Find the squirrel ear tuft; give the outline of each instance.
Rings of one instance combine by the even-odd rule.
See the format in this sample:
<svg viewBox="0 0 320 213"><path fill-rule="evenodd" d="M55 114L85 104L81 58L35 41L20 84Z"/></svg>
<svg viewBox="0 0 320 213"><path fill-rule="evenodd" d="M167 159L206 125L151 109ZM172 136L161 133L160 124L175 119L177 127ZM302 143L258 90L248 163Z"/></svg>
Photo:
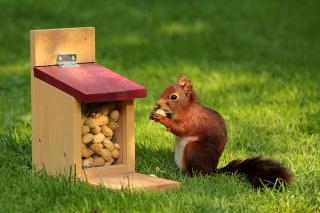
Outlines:
<svg viewBox="0 0 320 213"><path fill-rule="evenodd" d="M185 86L187 80L185 76L183 75L181 75L178 80L177 79L176 85L181 86Z"/></svg>
<svg viewBox="0 0 320 213"><path fill-rule="evenodd" d="M181 77L177 80L176 85L180 86L184 89L183 90L187 91L192 90L193 86L192 88L192 84L191 80L187 80L185 76L183 75L181 76L179 76Z"/></svg>
<svg viewBox="0 0 320 213"><path fill-rule="evenodd" d="M188 90L187 91L194 89L193 88L191 80L187 80L184 86L184 90Z"/></svg>

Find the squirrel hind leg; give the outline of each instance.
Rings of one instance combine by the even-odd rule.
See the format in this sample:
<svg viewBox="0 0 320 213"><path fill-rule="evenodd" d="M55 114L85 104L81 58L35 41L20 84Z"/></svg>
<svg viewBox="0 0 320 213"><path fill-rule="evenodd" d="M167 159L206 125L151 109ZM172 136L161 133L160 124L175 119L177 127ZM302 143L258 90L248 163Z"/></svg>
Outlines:
<svg viewBox="0 0 320 213"><path fill-rule="evenodd" d="M208 153L204 155L200 155L199 153L214 152L214 150L210 150L206 148L203 144L195 142L189 142L186 146L184 152L183 160L185 165L185 167L189 175L197 174L204 175L212 175L216 173L216 171L219 159L220 156L214 153Z"/></svg>

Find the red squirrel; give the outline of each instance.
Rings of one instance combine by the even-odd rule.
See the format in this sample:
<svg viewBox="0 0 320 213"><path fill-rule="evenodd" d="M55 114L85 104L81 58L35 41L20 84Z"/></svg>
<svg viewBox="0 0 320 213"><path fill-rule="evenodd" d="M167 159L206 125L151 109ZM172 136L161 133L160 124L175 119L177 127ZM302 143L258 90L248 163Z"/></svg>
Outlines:
<svg viewBox="0 0 320 213"><path fill-rule="evenodd" d="M217 168L220 157L227 141L227 132L224 120L219 113L202 105L193 89L192 82L181 75L177 82L166 88L157 102L157 106L149 118L162 124L172 133L176 136L175 153L175 162L180 169L191 175L198 173L204 175L213 175L219 173L237 173L245 176L254 188L265 186L270 187L279 186L280 183L286 184L290 183L292 176L288 169L277 162L259 157L251 158L244 160L234 160L224 167L219 169ZM156 113L157 109L163 110L166 114Z"/></svg>

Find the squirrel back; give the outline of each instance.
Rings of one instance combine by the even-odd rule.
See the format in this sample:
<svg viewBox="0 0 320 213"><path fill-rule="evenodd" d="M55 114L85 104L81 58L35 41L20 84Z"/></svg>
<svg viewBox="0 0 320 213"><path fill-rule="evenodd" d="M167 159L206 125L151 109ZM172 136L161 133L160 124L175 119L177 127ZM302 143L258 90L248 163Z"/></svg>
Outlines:
<svg viewBox="0 0 320 213"><path fill-rule="evenodd" d="M183 75L176 83L166 88L157 102L157 106L151 115L150 118L164 125L171 132L176 136L175 160L179 168L187 172L191 175L194 173L199 173L205 175L212 175L218 173L238 173L244 175L249 181L253 187L260 187L263 185L270 187L278 186L279 182L287 184L291 181L292 176L288 170L277 162L269 160L265 160L259 157L255 158L251 158L243 161L237 160L233 161L221 169L217 169L218 163L227 141L227 134L225 122L221 115L217 112L204 106L199 100L193 88L191 80L187 80ZM157 114L158 109L164 110L165 115Z"/></svg>

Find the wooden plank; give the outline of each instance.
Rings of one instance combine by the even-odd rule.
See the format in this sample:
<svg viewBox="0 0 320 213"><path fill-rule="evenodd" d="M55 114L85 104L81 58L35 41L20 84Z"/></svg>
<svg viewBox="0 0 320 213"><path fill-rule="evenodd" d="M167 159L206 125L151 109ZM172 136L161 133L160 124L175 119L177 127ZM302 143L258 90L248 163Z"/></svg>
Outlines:
<svg viewBox="0 0 320 213"><path fill-rule="evenodd" d="M81 103L73 98L72 99L73 108L72 121L72 125L74 129L72 132L73 136L73 138L70 148L71 146L72 151L73 151L71 156L69 156L69 160L68 164L72 164L74 167L77 177L80 177L82 172L82 163L81 144L82 137L81 135L81 131L82 127L81 123ZM65 141L65 146L69 145Z"/></svg>
<svg viewBox="0 0 320 213"><path fill-rule="evenodd" d="M40 145L40 160L38 160L41 164L36 166L36 168L40 168L45 167L49 174L55 174L60 173L69 175L71 168L80 163L81 155L80 147L81 135L81 130L80 125L81 121L80 104L74 98L41 81L39 83L39 105L42 106L38 108L39 124L38 124L32 128L38 128Z"/></svg>
<svg viewBox="0 0 320 213"><path fill-rule="evenodd" d="M31 30L31 36L33 39L32 44L32 48L33 53L31 54L33 58L32 66L41 66L56 65L56 59L57 55L62 54L69 54L73 53L77 55L77 62L80 63L95 62L95 29L92 27L83 27L79 28L65 28L59 29L37 30Z"/></svg>
<svg viewBox="0 0 320 213"><path fill-rule="evenodd" d="M108 188L116 190L124 189L133 190L166 190L175 191L179 189L180 185L180 183L175 181L168 180L152 176L136 173L127 173L125 174L121 174L107 175L98 177L88 178L88 182L93 185L102 185Z"/></svg>
<svg viewBox="0 0 320 213"><path fill-rule="evenodd" d="M134 101L132 100L128 100L124 102L122 109L122 115L123 135L123 147L126 149L122 151L124 152L123 161L127 164L128 168L128 172L134 172L135 170L135 146L134 125Z"/></svg>
<svg viewBox="0 0 320 213"><path fill-rule="evenodd" d="M128 168L126 164L117 164L115 165L99 167L95 167L87 168L83 169L82 179L84 179L98 177L106 175L119 174L127 173L128 172Z"/></svg>
<svg viewBox="0 0 320 213"><path fill-rule="evenodd" d="M142 86L96 63L88 63L84 64L80 64L80 67L68 68L61 68L57 66L34 67L34 76L74 97L78 100L84 103L92 103L110 101L126 100L129 99L142 98L146 96L146 89Z"/></svg>
<svg viewBox="0 0 320 213"><path fill-rule="evenodd" d="M39 127L39 118L40 120L39 113L38 115L40 105L39 102L39 80L34 78L33 69L35 62L35 39L32 33L30 33L30 51L31 73L31 100L32 128L32 161L35 167L37 167L42 168L40 154L41 154L40 143L41 143L39 135L40 135L38 125Z"/></svg>

